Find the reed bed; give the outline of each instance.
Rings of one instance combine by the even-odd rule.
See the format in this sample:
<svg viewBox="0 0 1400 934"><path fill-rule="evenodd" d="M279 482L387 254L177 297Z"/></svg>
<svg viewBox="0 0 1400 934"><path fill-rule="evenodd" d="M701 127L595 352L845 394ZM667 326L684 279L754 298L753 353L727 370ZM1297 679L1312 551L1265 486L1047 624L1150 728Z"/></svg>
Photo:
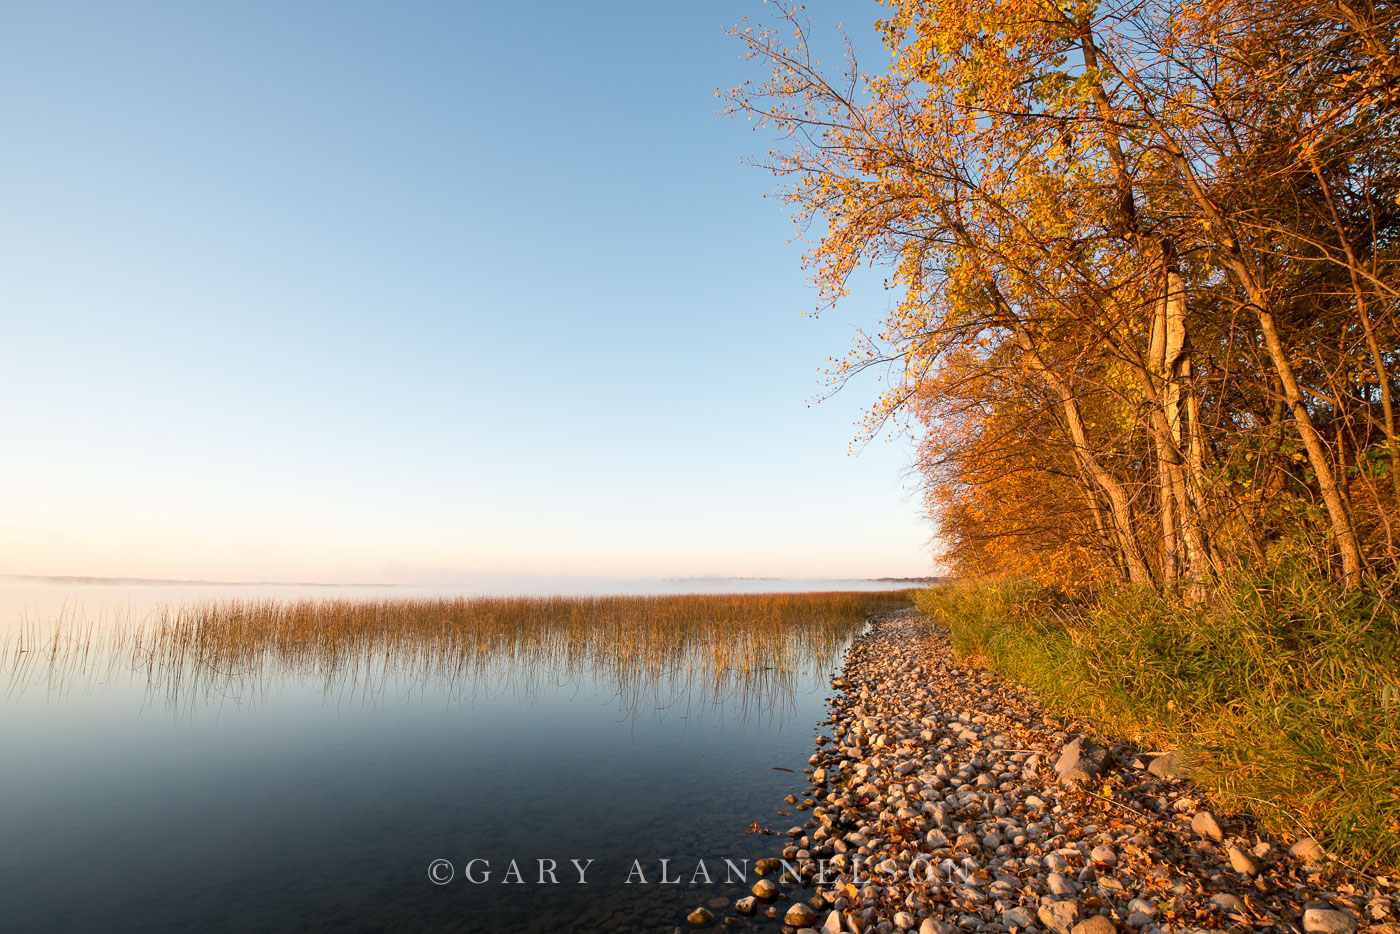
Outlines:
<svg viewBox="0 0 1400 934"><path fill-rule="evenodd" d="M712 704L738 697L742 711L780 708L802 674L823 674L871 613L909 604L908 591L654 596L258 601L230 601L170 607L137 624L98 626L73 617L27 626L0 646L0 674L7 675L10 693L41 685L52 695L125 677L144 679L149 696L177 709L191 709L221 698L253 700L290 682L318 681L326 695L369 704L385 696L439 691L458 698L486 690L528 694L547 683L585 682L611 692L632 711Z"/></svg>

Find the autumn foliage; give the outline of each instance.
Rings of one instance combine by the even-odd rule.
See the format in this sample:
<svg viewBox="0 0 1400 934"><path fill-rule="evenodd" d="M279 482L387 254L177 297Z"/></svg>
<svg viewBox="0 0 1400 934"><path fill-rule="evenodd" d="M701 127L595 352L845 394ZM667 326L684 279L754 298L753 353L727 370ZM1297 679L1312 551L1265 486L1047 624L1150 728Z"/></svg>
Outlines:
<svg viewBox="0 0 1400 934"><path fill-rule="evenodd" d="M744 25L735 31L753 58L771 67L765 79L732 90L731 106L784 136L767 158L803 230L814 231L808 258L824 303L840 301L861 265L886 265L896 297L884 322L831 374L837 382L873 364L891 364L895 375L870 413L870 431L896 416L921 429L920 466L953 570L966 575L1032 574L1068 585L1121 581L1204 601L1231 570L1284 552L1304 556L1344 588L1392 579L1400 558L1396 420L1400 235L1400 12L1378 0L889 0L877 28L888 55L827 70L816 61L811 26L801 10L777 5L772 28Z"/></svg>

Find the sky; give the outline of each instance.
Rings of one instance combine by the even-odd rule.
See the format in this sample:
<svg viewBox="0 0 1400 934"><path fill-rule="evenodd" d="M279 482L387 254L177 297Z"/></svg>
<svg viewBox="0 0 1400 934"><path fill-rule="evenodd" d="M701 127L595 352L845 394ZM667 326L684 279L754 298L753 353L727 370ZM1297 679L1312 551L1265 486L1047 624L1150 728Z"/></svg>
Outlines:
<svg viewBox="0 0 1400 934"><path fill-rule="evenodd" d="M825 363L883 317L893 296L870 287L818 318L791 220L769 174L744 162L774 145L772 136L722 114L714 92L758 75L724 27L773 17L759 0L693 3L461 2L18 3L0 2L0 334L0 573L343 582L444 583L468 575L911 577L931 572L933 530L922 512L910 440L895 433L852 451L859 417L880 389L869 373L822 403ZM861 44L880 11L872 2L809 5L819 35L842 21Z"/></svg>

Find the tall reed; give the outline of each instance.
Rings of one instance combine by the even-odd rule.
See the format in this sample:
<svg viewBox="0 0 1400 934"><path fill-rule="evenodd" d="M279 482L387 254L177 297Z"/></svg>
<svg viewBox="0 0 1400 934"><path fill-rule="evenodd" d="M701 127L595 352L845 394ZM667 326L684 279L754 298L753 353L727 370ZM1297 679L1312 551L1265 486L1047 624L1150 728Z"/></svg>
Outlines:
<svg viewBox="0 0 1400 934"><path fill-rule="evenodd" d="M196 705L214 697L253 697L289 680L317 680L326 692L366 699L388 690L475 691L483 684L528 690L537 678L586 678L607 686L632 708L673 705L678 697L712 700L735 696L763 707L789 693L800 668L824 671L871 612L909 604L908 592L831 592L788 594L368 600L229 601L171 607L140 624L100 628L71 617L48 629L35 625L0 646L1 674L7 674L11 692L41 681L52 692L125 674L144 677L150 690L173 706Z"/></svg>

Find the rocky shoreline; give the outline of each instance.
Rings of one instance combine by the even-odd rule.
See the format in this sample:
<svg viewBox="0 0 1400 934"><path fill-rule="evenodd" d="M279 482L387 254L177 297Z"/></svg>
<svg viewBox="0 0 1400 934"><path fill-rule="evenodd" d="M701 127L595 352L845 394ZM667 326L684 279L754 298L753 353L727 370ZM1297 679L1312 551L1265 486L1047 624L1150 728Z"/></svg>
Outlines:
<svg viewBox="0 0 1400 934"><path fill-rule="evenodd" d="M1313 934L1400 934L1400 894L1388 881L1348 872L1311 839L1276 841L1260 837L1247 817L1214 816L1199 789L1175 773L1174 757L1150 755L1094 737L1082 723L1061 723L1042 713L1027 690L956 661L948 639L911 610L879 617L850 650L843 670L833 681L832 715L810 761L810 796L789 802L812 818L790 830L781 858L761 861L752 895L738 901L735 911L781 919L788 934L867 934L911 930L931 934L977 931L987 934L1148 934L1247 929ZM714 918L705 910L690 921L708 925Z"/></svg>

